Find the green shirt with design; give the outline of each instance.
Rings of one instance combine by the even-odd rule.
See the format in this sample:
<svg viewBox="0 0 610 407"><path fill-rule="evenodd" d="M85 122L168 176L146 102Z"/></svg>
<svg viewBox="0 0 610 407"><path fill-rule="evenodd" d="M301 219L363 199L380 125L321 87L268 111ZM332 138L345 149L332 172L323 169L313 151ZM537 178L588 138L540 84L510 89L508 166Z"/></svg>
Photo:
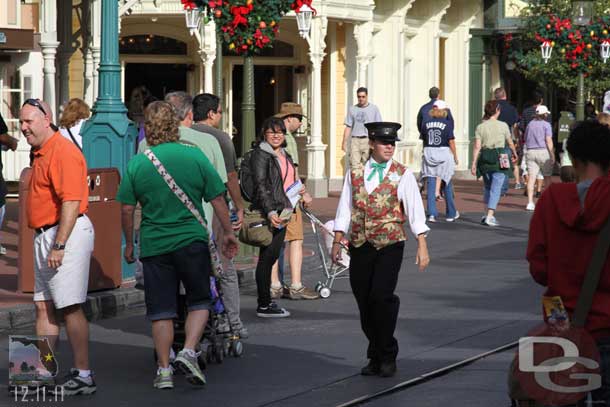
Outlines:
<svg viewBox="0 0 610 407"><path fill-rule="evenodd" d="M197 241L208 241L208 234L195 217L170 189L154 166L144 154L138 154L131 159L122 180L117 197L121 203L135 206L138 201L142 207L142 221L140 231L140 257L148 257L170 253ZM202 200L210 201L225 192L225 185L208 159L198 147L177 143L166 143L150 148L196 207L203 215Z"/></svg>

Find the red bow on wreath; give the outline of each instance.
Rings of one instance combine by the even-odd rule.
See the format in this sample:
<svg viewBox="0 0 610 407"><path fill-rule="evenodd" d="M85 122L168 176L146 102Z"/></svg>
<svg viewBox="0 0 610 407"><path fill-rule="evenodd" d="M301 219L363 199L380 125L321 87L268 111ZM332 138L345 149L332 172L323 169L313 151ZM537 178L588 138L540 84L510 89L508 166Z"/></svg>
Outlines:
<svg viewBox="0 0 610 407"><path fill-rule="evenodd" d="M198 8L194 1L190 0L181 0L183 7L185 10L189 10L196 9Z"/></svg>
<svg viewBox="0 0 610 407"><path fill-rule="evenodd" d="M254 39L256 40L256 45L257 47L262 48L271 41L270 40L265 34L264 36L260 30L261 29L257 29L254 35Z"/></svg>
<svg viewBox="0 0 610 407"><path fill-rule="evenodd" d="M247 26L247 20L244 16L248 15L253 8L253 4L246 6L235 6L231 7L231 13L234 17L232 24L234 28L241 24Z"/></svg>
<svg viewBox="0 0 610 407"><path fill-rule="evenodd" d="M317 14L317 12L312 6L312 0L295 0L291 5L291 9L295 11L295 12L299 12L301 8L303 5L307 5L309 7L313 10L314 14Z"/></svg>

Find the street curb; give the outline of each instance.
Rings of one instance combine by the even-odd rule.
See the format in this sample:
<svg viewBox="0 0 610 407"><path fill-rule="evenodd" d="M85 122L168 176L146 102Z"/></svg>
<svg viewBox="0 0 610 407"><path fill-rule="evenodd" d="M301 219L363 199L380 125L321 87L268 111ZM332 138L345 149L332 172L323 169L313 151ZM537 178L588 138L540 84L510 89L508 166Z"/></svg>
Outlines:
<svg viewBox="0 0 610 407"><path fill-rule="evenodd" d="M83 309L89 321L114 317L129 309L144 305L144 291L139 289L125 287L112 290L92 293L88 294L86 302L83 305ZM35 321L35 308L34 304L21 304L5 309L0 309L0 333L5 333L12 330L25 328L34 325ZM237 270L240 287L251 284L255 282L255 269Z"/></svg>
<svg viewBox="0 0 610 407"><path fill-rule="evenodd" d="M144 291L133 288L119 288L114 290L94 293L89 294L83 308L88 319L93 320L116 316L127 309L136 307L144 304ZM34 304L17 305L9 309L0 309L0 332L29 327L35 323L35 308Z"/></svg>

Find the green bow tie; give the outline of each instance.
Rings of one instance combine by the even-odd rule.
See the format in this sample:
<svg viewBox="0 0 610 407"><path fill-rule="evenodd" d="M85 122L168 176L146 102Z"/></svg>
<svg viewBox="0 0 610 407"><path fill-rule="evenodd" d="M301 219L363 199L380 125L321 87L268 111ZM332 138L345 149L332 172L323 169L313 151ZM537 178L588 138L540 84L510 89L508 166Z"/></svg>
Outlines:
<svg viewBox="0 0 610 407"><path fill-rule="evenodd" d="M373 169L369 176L368 175L367 181L370 181L376 173L378 174L379 178L379 183L382 183L383 179L383 173L386 167L387 163L377 163L373 162L375 163L371 163L372 169Z"/></svg>

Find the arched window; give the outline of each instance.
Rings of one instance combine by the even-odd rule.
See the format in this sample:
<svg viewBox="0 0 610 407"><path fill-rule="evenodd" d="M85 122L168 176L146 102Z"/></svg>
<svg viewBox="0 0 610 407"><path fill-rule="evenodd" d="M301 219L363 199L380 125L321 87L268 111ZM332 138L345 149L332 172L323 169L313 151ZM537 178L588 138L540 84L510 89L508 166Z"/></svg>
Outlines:
<svg viewBox="0 0 610 407"><path fill-rule="evenodd" d="M122 37L119 41L120 54L143 55L187 55L187 44L181 41L171 38L149 34L147 35L138 35Z"/></svg>

